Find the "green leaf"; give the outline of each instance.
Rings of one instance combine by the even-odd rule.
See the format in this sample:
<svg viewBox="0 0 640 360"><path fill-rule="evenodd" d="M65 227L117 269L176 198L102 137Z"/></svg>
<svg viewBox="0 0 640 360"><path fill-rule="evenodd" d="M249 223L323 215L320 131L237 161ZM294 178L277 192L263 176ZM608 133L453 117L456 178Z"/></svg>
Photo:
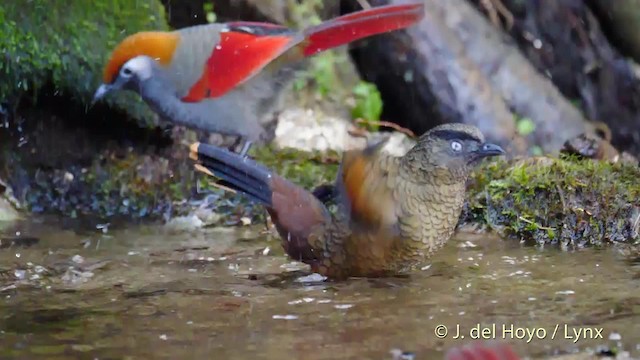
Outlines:
<svg viewBox="0 0 640 360"><path fill-rule="evenodd" d="M522 118L517 121L517 129L518 133L522 136L526 136L534 132L536 127L535 123L530 119L528 118Z"/></svg>
<svg viewBox="0 0 640 360"><path fill-rule="evenodd" d="M355 97L355 105L352 111L352 116L354 119L361 118L370 121L379 121L382 113L383 106L382 97L375 84L362 81L354 87L352 91Z"/></svg>

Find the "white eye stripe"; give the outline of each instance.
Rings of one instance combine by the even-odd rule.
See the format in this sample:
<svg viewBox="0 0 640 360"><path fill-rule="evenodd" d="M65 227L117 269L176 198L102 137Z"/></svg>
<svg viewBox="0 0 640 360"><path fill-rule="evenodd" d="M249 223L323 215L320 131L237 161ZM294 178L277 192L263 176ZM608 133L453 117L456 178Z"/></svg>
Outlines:
<svg viewBox="0 0 640 360"><path fill-rule="evenodd" d="M151 76L152 72L152 65L151 63L153 60L145 56L138 56L127 61L123 66L120 72L121 76L130 77L134 74L141 80L145 80Z"/></svg>
<svg viewBox="0 0 640 360"><path fill-rule="evenodd" d="M455 150L453 151L457 152L461 151L463 146L462 145L459 141L455 141L455 140L450 143L452 150Z"/></svg>

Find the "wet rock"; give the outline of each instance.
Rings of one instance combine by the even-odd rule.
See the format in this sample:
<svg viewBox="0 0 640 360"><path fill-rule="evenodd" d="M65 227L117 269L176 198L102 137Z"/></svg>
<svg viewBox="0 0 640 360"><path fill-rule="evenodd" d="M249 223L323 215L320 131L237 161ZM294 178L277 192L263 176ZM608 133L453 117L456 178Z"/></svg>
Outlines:
<svg viewBox="0 0 640 360"><path fill-rule="evenodd" d="M323 282L327 279L326 277L316 273L315 273L299 277L295 279L296 282L305 283L310 283ZM297 267L292 269L297 270Z"/></svg>
<svg viewBox="0 0 640 360"><path fill-rule="evenodd" d="M61 279L66 285L78 285L86 283L92 279L97 271L104 268L111 263L109 260L94 260L88 261L83 257L79 255L75 255L66 263L69 264L62 274ZM62 264L57 265L61 266Z"/></svg>
<svg viewBox="0 0 640 360"><path fill-rule="evenodd" d="M530 244L558 244L565 248L577 248L616 243L633 244L640 236L640 189L637 185L637 180L640 175L640 168L635 164L573 159L569 160L545 157L509 161L498 161L484 165L472 176L466 204L461 217L462 223L483 223L502 236L516 238Z"/></svg>
<svg viewBox="0 0 640 360"><path fill-rule="evenodd" d="M193 171L187 159L187 152L181 144L173 144L162 134L146 128L135 127L123 117L117 118L88 116L67 103L68 107L48 110L33 108L21 110L21 115L7 119L9 127L0 132L0 177L6 179L20 208L36 213L55 213L74 218L82 216L93 216L101 218L99 223L110 217L139 218L169 216L181 210L173 204L183 199L190 193Z"/></svg>
<svg viewBox="0 0 640 360"><path fill-rule="evenodd" d="M500 0L514 17L514 25L506 30L529 62L541 73L546 75L566 98L571 100L590 120L604 122L611 128L613 145L636 156L640 155L640 77L635 63L627 58L611 42L617 38L609 35L623 29L628 33L635 32L635 36L626 38L631 42L638 40L638 33L634 30L638 25L638 21L628 21L638 13L638 2L634 0L613 2L601 0L586 1L576 0L555 0L545 1L543 6L534 1ZM477 4L483 1L473 0ZM598 16L594 15L593 8Z"/></svg>
<svg viewBox="0 0 640 360"><path fill-rule="evenodd" d="M354 133L355 127L351 122L335 116L330 116L314 109L292 108L286 110L280 114L275 132L274 145L279 148L292 148L303 151L319 151L323 152L330 151L341 152L365 147L368 142L375 142L389 136L389 140L384 149L393 154L404 155L416 142L401 132L385 133L368 133L360 128Z"/></svg>
<svg viewBox="0 0 640 360"><path fill-rule="evenodd" d="M165 225L168 229L180 231L197 229L204 226L204 223L197 215L193 214L192 215L175 217L173 218Z"/></svg>
<svg viewBox="0 0 640 360"><path fill-rule="evenodd" d="M101 80L102 69L105 59L118 41L130 34L151 28L168 29L162 5L158 0L145 0L115 3L109 0L100 0L89 3L79 0L57 3L39 0L26 2L9 1L0 3L0 49L4 49L0 61L0 66L3 70L3 80L0 84L0 100L8 102L13 110L20 100L29 97L30 103L37 103L48 96L72 98L83 107L89 104L94 92ZM106 102L146 123L156 118L141 101L130 93L109 97ZM46 28L40 25L46 21ZM34 94L41 94L37 97L30 97Z"/></svg>
<svg viewBox="0 0 640 360"><path fill-rule="evenodd" d="M535 69L505 37L464 0L449 1L427 1L425 17L420 23L403 31L396 32L373 38L363 46L354 47L351 52L360 72L366 80L377 84L385 100L384 116L419 134L441 123L459 121L476 125L493 141L506 146L510 154L524 154L529 146L540 146L544 151L557 152L567 138L591 131L591 127L580 112L556 89L552 83ZM525 136L518 131L515 120L519 117L530 119L535 125L535 131ZM374 0L371 5L398 4L401 0ZM346 0L342 5L350 11L358 6L356 0Z"/></svg>
<svg viewBox="0 0 640 360"><path fill-rule="evenodd" d="M560 153L572 156L571 155L583 158L613 162L623 161L632 164L638 164L638 159L629 153L618 151L611 143L611 132L605 124L601 131L599 131L595 134L591 134L585 133L566 141Z"/></svg>

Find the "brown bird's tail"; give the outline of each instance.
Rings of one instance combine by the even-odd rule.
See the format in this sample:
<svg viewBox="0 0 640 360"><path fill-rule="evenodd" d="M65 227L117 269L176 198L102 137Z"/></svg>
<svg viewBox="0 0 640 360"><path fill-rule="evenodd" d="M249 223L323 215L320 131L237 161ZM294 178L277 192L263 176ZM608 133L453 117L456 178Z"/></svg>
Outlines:
<svg viewBox="0 0 640 360"><path fill-rule="evenodd" d="M195 166L196 170L210 176L217 177L222 180L217 183L231 190L245 194L252 200L265 206L269 213L275 226L283 239L283 246L288 255L294 259L310 264L317 260L323 246L321 236L311 236L320 234L324 225L330 221L330 216L326 208L312 193L297 185L283 178L251 159L215 146L201 143L193 143L190 148L190 157L197 162Z"/></svg>
<svg viewBox="0 0 640 360"><path fill-rule="evenodd" d="M304 56L310 56L329 49L341 46L366 37L405 28L412 25L424 17L424 4L420 2L411 4L383 6L360 11L334 18L314 27L309 28L304 31L305 41L301 44Z"/></svg>

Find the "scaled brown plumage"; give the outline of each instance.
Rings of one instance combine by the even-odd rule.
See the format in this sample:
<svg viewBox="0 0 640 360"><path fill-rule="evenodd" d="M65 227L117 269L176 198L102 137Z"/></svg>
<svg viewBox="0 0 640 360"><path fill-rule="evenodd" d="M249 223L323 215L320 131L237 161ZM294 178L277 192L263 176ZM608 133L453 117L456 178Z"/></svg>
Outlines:
<svg viewBox="0 0 640 360"><path fill-rule="evenodd" d="M380 276L397 273L410 269L427 258L450 238L456 226L464 201L466 181L471 170L480 159L505 153L499 146L485 142L483 134L476 127L460 124L446 124L435 128L420 137L416 145L403 157L396 157L381 151L384 143L375 144L363 150L345 152L335 184L335 194L339 210L334 214L312 193L292 183L253 161L222 149L204 144L192 144L191 157L197 161L196 170L221 178L227 187L245 194L266 207L282 239L282 244L289 256L310 265L313 271L331 278L343 278L351 276Z"/></svg>

